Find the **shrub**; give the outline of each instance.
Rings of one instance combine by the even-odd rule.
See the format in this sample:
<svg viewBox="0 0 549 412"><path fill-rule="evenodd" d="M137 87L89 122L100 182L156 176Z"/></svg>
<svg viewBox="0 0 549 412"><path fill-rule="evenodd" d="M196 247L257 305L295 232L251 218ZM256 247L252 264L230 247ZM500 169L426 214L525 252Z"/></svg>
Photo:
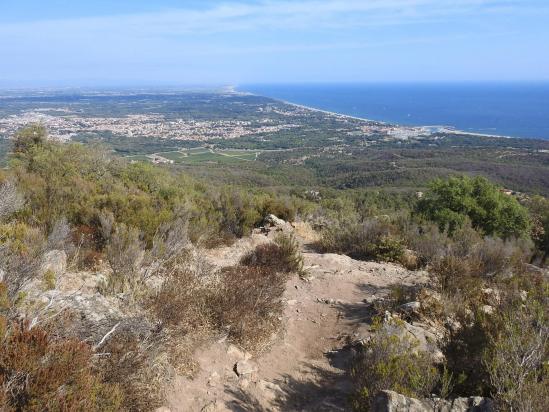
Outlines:
<svg viewBox="0 0 549 412"><path fill-rule="evenodd" d="M279 234L275 239L274 243L269 243L258 245L255 249L244 256L241 260L240 264L246 266L256 266L286 273L297 273L301 275L304 271L303 266L303 257L299 249L299 244L293 235Z"/></svg>
<svg viewBox="0 0 549 412"><path fill-rule="evenodd" d="M70 253L72 248L71 235L71 230L70 226L68 222L64 217L53 224L52 230L50 232L47 238L47 248L51 250L57 249L58 250L65 250Z"/></svg>
<svg viewBox="0 0 549 412"><path fill-rule="evenodd" d="M140 275L141 266L144 256L144 246L140 239L139 231L135 228L120 224L116 228L109 241L106 248L106 255L112 271L109 275L105 287L106 293L116 293L123 292L129 289L135 289L141 280Z"/></svg>
<svg viewBox="0 0 549 412"><path fill-rule="evenodd" d="M531 247L525 239L511 239L505 240L487 237L480 242L473 249L468 257L471 263L471 266L475 265L474 272L479 275L483 276L504 275L509 275L519 269L522 263L528 261L531 254Z"/></svg>
<svg viewBox="0 0 549 412"><path fill-rule="evenodd" d="M159 292L152 298L150 307L158 320L167 328L177 329L178 333L191 333L200 330L208 329L212 323L214 308L214 299L215 289L208 287L199 280L195 274L186 268L179 266L171 271L164 280Z"/></svg>
<svg viewBox="0 0 549 412"><path fill-rule="evenodd" d="M458 314L457 318L462 327L450 334L448 341L444 347L443 352L446 358L448 370L455 377L454 381L453 396L490 396L490 386L486 369L482 362L484 353L487 348L489 343L490 329L498 327L493 323L493 319L488 319L485 314L475 309L473 313L465 314Z"/></svg>
<svg viewBox="0 0 549 412"><path fill-rule="evenodd" d="M43 235L39 229L33 228L23 223L11 223L0 226L0 266L4 272L3 275L3 282L7 286L9 298L12 300L16 298L20 290L25 284L36 276L42 262L42 256L45 249L45 241Z"/></svg>
<svg viewBox="0 0 549 412"><path fill-rule="evenodd" d="M416 253L418 261L418 265L421 267L425 266L444 255L446 252L449 241L446 233L440 231L437 226L430 224L425 225L412 225L406 230L405 235L406 241L410 249Z"/></svg>
<svg viewBox="0 0 549 412"><path fill-rule="evenodd" d="M527 201L527 206L531 213L533 223L531 235L532 239L535 243L540 255L539 261L542 266L546 261L549 254L549 199L539 196L534 196Z"/></svg>
<svg viewBox="0 0 549 412"><path fill-rule="evenodd" d="M15 212L19 210L23 207L24 203L24 199L17 189L15 185L12 181L5 181L0 186L0 220L4 219L8 217Z"/></svg>
<svg viewBox="0 0 549 412"><path fill-rule="evenodd" d="M50 269L49 269L45 271L45 272L42 279L44 283L46 290L50 290L55 289L56 285L56 275L54 271Z"/></svg>
<svg viewBox="0 0 549 412"><path fill-rule="evenodd" d="M373 335L352 361L350 373L355 387L352 404L355 411L370 411L372 400L380 390L392 390L410 397L424 397L430 395L439 380L438 371L433 365L428 354L417 350L417 344L406 338L402 338L388 333L384 328Z"/></svg>
<svg viewBox="0 0 549 412"><path fill-rule="evenodd" d="M11 326L0 339L0 403L2 410L13 411L75 410L84 411L116 411L120 409L121 396L117 386L105 384L99 375L92 371L92 352L87 344L74 340L55 340L45 331L37 326L29 330L27 323L11 324Z"/></svg>
<svg viewBox="0 0 549 412"><path fill-rule="evenodd" d="M491 337L488 349L484 355L484 364L487 369L493 390L493 394L501 410L524 411L540 411L549 405L549 371L547 367L547 362L549 358L549 326L546 309L537 301L530 301L525 305L512 305L499 314L499 327L495 334Z"/></svg>
<svg viewBox="0 0 549 412"><path fill-rule="evenodd" d="M163 385L168 378L167 372L156 370L154 355L158 350L159 342L147 341L129 329L116 332L102 348L102 352L107 354L99 358L97 367L102 371L104 382L118 388L122 394L121 410L134 411L151 411L162 406L164 399L164 389Z"/></svg>
<svg viewBox="0 0 549 412"><path fill-rule="evenodd" d="M362 223L352 222L340 222L331 225L322 232L322 236L317 245L322 252L340 253L345 254L355 259L365 260L370 259L392 261L398 262L404 251L404 243L397 234L396 227L385 221L380 219L370 219Z"/></svg>
<svg viewBox="0 0 549 412"><path fill-rule="evenodd" d="M213 307L217 324L219 328L228 330L230 338L249 350L261 350L280 326L280 318L283 308L281 299L285 290L288 275L284 273L275 271L259 266L235 266L222 269L221 280Z"/></svg>
<svg viewBox="0 0 549 412"><path fill-rule="evenodd" d="M464 176L450 178L446 180L436 180L431 183L430 189L418 203L416 211L422 216L438 224L441 231L448 228L450 235L470 219L474 228L489 236L496 235L504 238L525 236L530 230L530 221L526 209L514 198L505 194L496 186L483 177L477 177L471 178Z"/></svg>

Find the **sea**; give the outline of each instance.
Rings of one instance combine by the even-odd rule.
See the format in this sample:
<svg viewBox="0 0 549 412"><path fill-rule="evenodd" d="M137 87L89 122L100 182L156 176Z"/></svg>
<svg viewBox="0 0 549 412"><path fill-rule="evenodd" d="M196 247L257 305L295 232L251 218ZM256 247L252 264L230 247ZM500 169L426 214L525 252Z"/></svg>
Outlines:
<svg viewBox="0 0 549 412"><path fill-rule="evenodd" d="M238 87L238 91L244 91L318 109L356 117L396 124L415 126L445 126L468 132L492 135L527 138L549 139L549 82L545 83L464 83L422 84L305 84L247 85Z"/></svg>

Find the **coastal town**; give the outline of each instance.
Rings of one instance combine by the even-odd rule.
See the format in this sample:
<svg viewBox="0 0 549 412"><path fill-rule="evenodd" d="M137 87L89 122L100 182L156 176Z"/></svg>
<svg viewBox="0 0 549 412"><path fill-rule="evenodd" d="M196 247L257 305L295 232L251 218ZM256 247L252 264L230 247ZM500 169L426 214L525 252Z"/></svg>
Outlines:
<svg viewBox="0 0 549 412"><path fill-rule="evenodd" d="M205 142L212 140L228 140L246 137L271 138L293 131L297 135L304 129L310 130L318 127L314 122L331 125L331 132L335 139L343 139L347 136L354 137L375 137L375 140L388 141L405 140L428 136L441 130L427 127L415 127L401 126L347 116L306 107L267 99L261 104L247 106L230 101L231 98L240 98L241 94L235 93L226 97L229 104L247 112L245 116L240 115L220 117L215 115L194 117L190 114L184 112L162 111L157 113L153 111L145 112L130 109L125 113L107 115L95 112L96 106L62 105L29 104L15 113L0 113L0 137L9 138L26 125L34 123L42 124L47 128L50 138L59 141L67 141L83 135L87 136L164 139L173 140Z"/></svg>
<svg viewBox="0 0 549 412"><path fill-rule="evenodd" d="M202 141L212 139L233 139L253 134L274 133L284 130L295 128L300 126L290 123L284 124L277 124L271 119L262 119L258 121L234 120L200 120L168 119L162 114L131 114L121 117L95 117L83 116L72 112L68 109L45 109L28 111L0 119L0 135L9 136L14 134L20 128L32 123L41 123L48 129L50 138L62 141L66 141L77 135L85 133L110 133L114 135L130 137L138 136L143 137Z"/></svg>

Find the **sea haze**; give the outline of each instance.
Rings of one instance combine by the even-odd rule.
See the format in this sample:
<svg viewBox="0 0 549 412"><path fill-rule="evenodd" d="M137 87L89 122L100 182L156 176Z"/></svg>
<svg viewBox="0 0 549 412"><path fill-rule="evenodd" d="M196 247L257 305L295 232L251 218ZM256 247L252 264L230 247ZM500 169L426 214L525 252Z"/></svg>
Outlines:
<svg viewBox="0 0 549 412"><path fill-rule="evenodd" d="M455 84L386 84L274 85L248 85L239 87L239 90L249 92L315 108L358 117L405 125L439 125L450 126L463 131L516 137L549 139L549 83L539 83L487 84L473 83Z"/></svg>

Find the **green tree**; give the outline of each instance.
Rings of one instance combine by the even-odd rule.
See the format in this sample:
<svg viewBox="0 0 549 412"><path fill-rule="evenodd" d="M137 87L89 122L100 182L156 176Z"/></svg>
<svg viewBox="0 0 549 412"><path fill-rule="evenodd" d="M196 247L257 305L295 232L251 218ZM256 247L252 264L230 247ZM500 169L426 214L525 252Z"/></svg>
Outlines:
<svg viewBox="0 0 549 412"><path fill-rule="evenodd" d="M26 153L31 147L41 145L47 138L47 131L45 127L41 124L32 124L28 126L23 128L16 133L14 137L13 150L16 154Z"/></svg>
<svg viewBox="0 0 549 412"><path fill-rule="evenodd" d="M469 219L474 228L482 232L486 235L495 235L506 239L513 236L522 237L528 233L530 226L530 222L527 210L513 197L502 192L501 188L482 177L453 177L446 180L437 179L430 184L430 189L418 203L417 211L421 216L438 224L441 230L447 229L451 233L463 225Z"/></svg>

